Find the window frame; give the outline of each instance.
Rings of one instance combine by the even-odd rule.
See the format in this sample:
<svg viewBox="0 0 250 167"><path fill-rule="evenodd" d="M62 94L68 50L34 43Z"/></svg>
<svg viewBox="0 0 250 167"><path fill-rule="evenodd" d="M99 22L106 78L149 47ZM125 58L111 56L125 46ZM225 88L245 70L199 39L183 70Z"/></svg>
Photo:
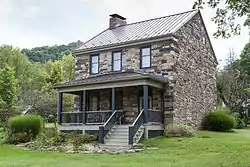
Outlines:
<svg viewBox="0 0 250 167"><path fill-rule="evenodd" d="M111 59L112 65L112 70L113 72L117 72L122 71L122 50L116 50L118 51L113 51L112 54L112 61ZM120 70L114 70L114 61L115 63L114 58L114 54L116 53L120 53Z"/></svg>
<svg viewBox="0 0 250 167"><path fill-rule="evenodd" d="M142 69L147 68L151 68L152 66L152 54L151 45L146 45L148 46L144 46L140 48L140 68ZM142 58L147 56L148 56L149 56L150 60L149 65L150 63L149 67L144 67L142 66L143 64L142 60L143 62ZM150 55L143 56L142 54L142 50L145 49L148 48L150 49Z"/></svg>
<svg viewBox="0 0 250 167"><path fill-rule="evenodd" d="M90 74L99 74L100 64L100 55L98 54L93 54L95 55L90 55ZM98 69L97 68L98 72L97 73L93 73L92 67L93 63L92 61L93 57L97 57L96 56L98 57L98 63L97 61ZM94 64L96 64L95 62Z"/></svg>

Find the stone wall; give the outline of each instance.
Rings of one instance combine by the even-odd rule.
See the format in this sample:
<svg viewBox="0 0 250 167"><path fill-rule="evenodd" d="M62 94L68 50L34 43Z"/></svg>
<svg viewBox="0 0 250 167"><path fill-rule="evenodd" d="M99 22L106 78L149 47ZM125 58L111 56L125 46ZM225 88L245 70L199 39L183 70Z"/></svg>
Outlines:
<svg viewBox="0 0 250 167"><path fill-rule="evenodd" d="M171 71L174 64L173 61L174 61L172 53L170 53L171 46L174 46L173 41L165 41L161 42L155 43L151 45L152 55L152 64L151 68L141 69L140 68L140 50L141 46L133 46L135 47L125 48L121 49L122 53L122 70L131 70L131 69L135 70L163 75L166 77L169 77L169 79L172 79L171 75ZM83 79L90 76L89 71L90 73L90 55L77 55L75 61L76 61L75 70L75 79ZM99 70L99 74L105 74L111 72L112 72L112 51L105 51L107 52L100 53L99 56L100 67Z"/></svg>
<svg viewBox="0 0 250 167"><path fill-rule="evenodd" d="M122 69L124 70L133 69L156 74L168 78L169 82L165 89L164 96L164 118L165 124L174 123L178 123L187 124L198 127L205 112L208 111L213 110L216 104L216 81L215 77L216 69L216 60L213 54L211 46L203 24L199 15L199 13L185 25L181 29L175 33L175 38L170 40L163 41L151 44L152 54L152 68L140 69L140 46L135 46L128 48L121 48L122 52ZM131 122L138 111L137 96L129 93L131 91L124 91L123 105L125 110L127 110L126 117L126 121ZM81 79L89 76L89 55L76 55L76 68L75 73L76 79ZM100 74L103 74L111 72L112 66L112 51L116 50L112 50L110 51L106 51L100 54ZM158 94L153 99L153 108L158 109L160 104L157 104L159 98ZM133 92L137 92L139 90L134 88Z"/></svg>
<svg viewBox="0 0 250 167"><path fill-rule="evenodd" d="M126 123L133 123L133 122L138 114L138 87L124 87L123 90L123 106L124 118Z"/></svg>
<svg viewBox="0 0 250 167"><path fill-rule="evenodd" d="M173 122L176 123L186 124L198 127L200 126L202 119L205 113L212 110L216 107L216 66L217 66L215 57L202 21L200 15L197 15L190 20L186 25L176 32L176 35L178 39L178 43L179 53L175 55L176 62L174 70L175 70L176 74L174 79L175 83L173 87L174 103L174 112L173 110L174 117Z"/></svg>

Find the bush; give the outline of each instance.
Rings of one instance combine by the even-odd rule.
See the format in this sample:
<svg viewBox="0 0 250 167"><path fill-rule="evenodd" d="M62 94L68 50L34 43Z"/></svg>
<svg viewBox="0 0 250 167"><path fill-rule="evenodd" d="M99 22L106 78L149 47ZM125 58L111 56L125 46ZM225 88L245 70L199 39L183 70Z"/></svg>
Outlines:
<svg viewBox="0 0 250 167"><path fill-rule="evenodd" d="M245 128L245 124L244 120L239 117L235 117L236 123L236 127L234 128L239 129L244 129Z"/></svg>
<svg viewBox="0 0 250 167"><path fill-rule="evenodd" d="M78 146L82 144L92 143L93 142L97 140L97 137L93 135L83 134L73 134L75 135L70 135L72 136L68 137L68 142L76 146Z"/></svg>
<svg viewBox="0 0 250 167"><path fill-rule="evenodd" d="M178 124L170 124L166 126L165 131L165 136L170 137L190 137L195 136L195 130L191 127L186 125Z"/></svg>
<svg viewBox="0 0 250 167"><path fill-rule="evenodd" d="M43 120L40 116L26 115L24 116L17 116L13 117L8 120L7 131L8 129L8 134L6 142L13 144L21 143L23 142L27 142L34 138L38 135L41 130L43 126Z"/></svg>
<svg viewBox="0 0 250 167"><path fill-rule="evenodd" d="M45 128L37 137L35 141L34 139L34 144L39 147L40 146L57 146L67 144L71 144L75 146L78 146L83 144L92 143L97 140L97 137L93 135L84 134L70 133L58 132L57 129L53 128Z"/></svg>
<svg viewBox="0 0 250 167"><path fill-rule="evenodd" d="M234 116L230 115L229 111L228 110L223 108L220 108L213 112L209 112L204 118L203 123L203 129L213 131L225 132L230 131L236 126L236 122Z"/></svg>
<svg viewBox="0 0 250 167"><path fill-rule="evenodd" d="M4 129L2 128L0 128L0 145L4 140L4 135L5 137L4 133Z"/></svg>

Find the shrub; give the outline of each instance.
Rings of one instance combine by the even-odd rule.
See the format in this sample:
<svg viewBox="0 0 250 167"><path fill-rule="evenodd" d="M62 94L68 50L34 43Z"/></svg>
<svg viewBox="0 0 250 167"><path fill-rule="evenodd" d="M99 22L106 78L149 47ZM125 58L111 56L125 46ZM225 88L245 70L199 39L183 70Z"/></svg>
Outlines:
<svg viewBox="0 0 250 167"><path fill-rule="evenodd" d="M73 134L75 135L70 135L72 136L68 137L68 142L72 144L77 146L83 144L91 143L97 140L97 137L93 135L83 134Z"/></svg>
<svg viewBox="0 0 250 167"><path fill-rule="evenodd" d="M7 142L10 143L17 144L15 143L27 142L34 138L38 135L41 130L43 126L43 121L41 117L39 116L28 115L24 116L16 116L9 119L8 122L7 130L8 130Z"/></svg>
<svg viewBox="0 0 250 167"><path fill-rule="evenodd" d="M213 112L209 112L204 118L203 123L203 129L208 130L215 131L226 132L232 130L235 126L236 124L234 116L230 115L229 111L226 109L222 108L218 108L217 110Z"/></svg>
<svg viewBox="0 0 250 167"><path fill-rule="evenodd" d="M37 137L32 144L38 147L47 146L56 146L68 144L71 144L75 146L79 146L83 144L91 143L97 140L97 137L93 135L84 134L70 133L58 132L57 129L53 128L45 128Z"/></svg>
<svg viewBox="0 0 250 167"><path fill-rule="evenodd" d="M178 124L170 124L166 126L165 131L165 136L170 137L190 137L195 136L195 130L191 127L186 125Z"/></svg>
<svg viewBox="0 0 250 167"><path fill-rule="evenodd" d="M236 123L236 124L235 128L238 129L244 129L245 128L245 124L244 120L239 117L235 117Z"/></svg>

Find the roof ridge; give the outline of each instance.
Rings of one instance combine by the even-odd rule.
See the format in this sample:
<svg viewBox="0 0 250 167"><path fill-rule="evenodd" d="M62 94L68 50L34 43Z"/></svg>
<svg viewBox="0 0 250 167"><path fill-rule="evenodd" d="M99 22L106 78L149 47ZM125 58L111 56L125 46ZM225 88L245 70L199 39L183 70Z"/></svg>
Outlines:
<svg viewBox="0 0 250 167"><path fill-rule="evenodd" d="M164 16L158 17L153 18L144 20L131 23L125 25L121 25L115 28L131 25L134 24L136 24L149 21L155 20L159 19L173 16L178 15L185 14L183 13L188 13L196 11L198 12L200 10L196 9L193 9L191 10L179 13L172 14ZM107 28L105 31L108 30Z"/></svg>
<svg viewBox="0 0 250 167"><path fill-rule="evenodd" d="M165 16L153 18L136 22L131 23L124 25L119 26L114 29L118 31L113 31L113 29L107 28L96 35L79 46L72 51L75 53L80 52L85 49L89 47L89 50L103 46L107 46L115 44L120 44L123 42L130 42L138 40L146 39L152 37L159 37L163 35L171 34L171 31L175 32L178 29L185 23L186 23L186 19L190 20L190 18L191 18L199 12L199 9L195 9L187 11L173 14ZM160 29L162 31L158 32L157 33L157 28L156 28L152 26L152 22L155 22L161 26L164 26L166 22L167 26L166 30L164 27ZM142 27L145 23L148 27L151 26L149 34L146 33ZM135 25L139 25L139 36L137 33L136 37L132 32L132 31L136 31L137 26ZM116 34L121 34L122 30L127 28L128 30L124 30L125 34L120 37ZM131 38L126 37L126 35L131 35Z"/></svg>

